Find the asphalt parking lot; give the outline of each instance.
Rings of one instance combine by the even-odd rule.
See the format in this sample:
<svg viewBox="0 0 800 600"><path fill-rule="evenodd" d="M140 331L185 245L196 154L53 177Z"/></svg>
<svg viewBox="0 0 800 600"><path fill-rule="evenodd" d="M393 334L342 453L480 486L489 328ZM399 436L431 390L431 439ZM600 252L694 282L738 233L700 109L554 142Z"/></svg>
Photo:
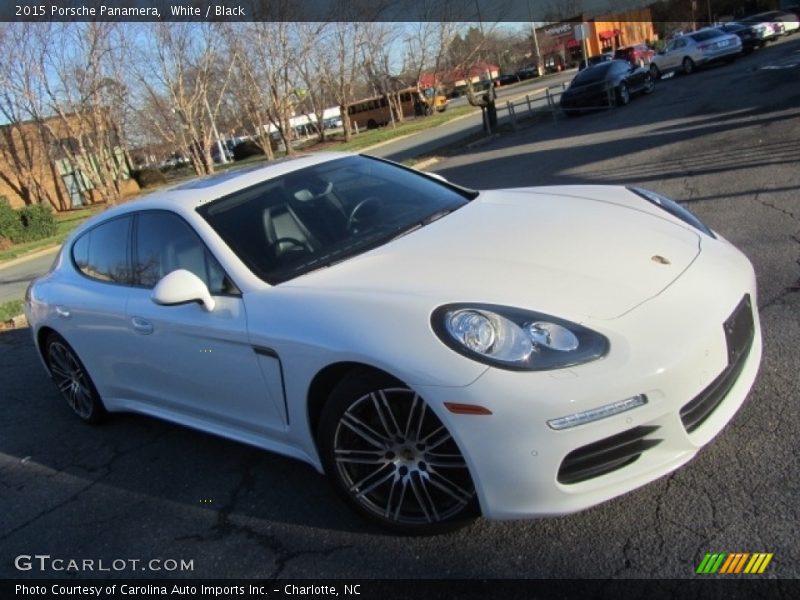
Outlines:
<svg viewBox="0 0 800 600"><path fill-rule="evenodd" d="M453 534L414 539L393 537L367 527L338 500L324 478L305 464L146 418L124 414L95 429L74 419L39 364L28 330L0 332L0 377L4 412L0 433L0 578L41 577L362 578L691 578L706 552L774 552L766 577L800 578L800 458L796 434L800 429L800 113L800 36L795 35L733 63L658 82L656 92L615 110L521 129L481 147L445 158L433 169L457 183L482 188L575 183L633 184L651 188L684 202L713 228L741 248L756 265L765 353L760 375L747 403L720 436L682 470L636 491L579 514L539 521L491 522L484 520ZM18 570L14 557L35 554L70 559L165 559L192 561L192 571L39 572Z"/></svg>

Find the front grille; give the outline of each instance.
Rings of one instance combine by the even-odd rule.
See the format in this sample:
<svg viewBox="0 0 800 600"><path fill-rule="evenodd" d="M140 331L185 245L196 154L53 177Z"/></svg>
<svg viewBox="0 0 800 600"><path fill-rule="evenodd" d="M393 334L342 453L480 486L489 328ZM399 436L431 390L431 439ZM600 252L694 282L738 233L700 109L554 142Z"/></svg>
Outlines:
<svg viewBox="0 0 800 600"><path fill-rule="evenodd" d="M658 426L640 426L577 449L567 455L560 466L557 478L561 484L572 484L587 480L613 471L635 462L643 452L659 444L663 440L657 439L643 439L647 436L657 430Z"/></svg>
<svg viewBox="0 0 800 600"><path fill-rule="evenodd" d="M738 378L744 366L754 338L754 324L751 300L747 293L729 318L723 324L728 352L728 366L718 375L716 379L697 396L681 408L680 417L687 432L693 432L707 419L724 399Z"/></svg>

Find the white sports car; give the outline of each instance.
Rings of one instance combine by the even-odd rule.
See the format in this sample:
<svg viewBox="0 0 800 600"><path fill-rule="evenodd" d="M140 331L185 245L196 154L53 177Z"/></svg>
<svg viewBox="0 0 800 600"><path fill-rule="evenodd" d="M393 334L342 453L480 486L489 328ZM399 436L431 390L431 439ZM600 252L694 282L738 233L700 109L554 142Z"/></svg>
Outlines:
<svg viewBox="0 0 800 600"><path fill-rule="evenodd" d="M732 419L754 383L761 353L754 272L746 257L677 203L647 190L607 186L564 186L476 192L383 160L361 155L319 154L202 178L104 212L75 231L64 245L51 271L30 286L25 307L43 364L78 417L93 424L109 412L133 410L304 460L327 474L346 501L365 518L403 533L428 533L456 526L475 516L508 519L561 514L587 508L656 479L686 463Z"/></svg>

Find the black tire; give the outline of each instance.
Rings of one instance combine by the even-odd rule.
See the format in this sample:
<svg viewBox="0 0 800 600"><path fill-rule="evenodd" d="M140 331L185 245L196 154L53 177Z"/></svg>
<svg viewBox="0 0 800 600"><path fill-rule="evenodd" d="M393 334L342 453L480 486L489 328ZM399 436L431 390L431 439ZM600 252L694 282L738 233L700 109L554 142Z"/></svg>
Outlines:
<svg viewBox="0 0 800 600"><path fill-rule="evenodd" d="M687 75L691 74L695 69L695 64L691 58L685 57L682 63L683 72Z"/></svg>
<svg viewBox="0 0 800 600"><path fill-rule="evenodd" d="M371 370L356 370L347 375L333 390L321 413L317 436L323 466L335 489L355 512L367 520L393 532L408 535L429 535L460 528L479 514L474 486L462 454L446 429L420 396L395 379Z"/></svg>
<svg viewBox="0 0 800 600"><path fill-rule="evenodd" d="M45 339L44 348L44 356L52 377L62 395L75 415L87 424L97 424L104 420L108 415L101 398L85 367L75 352L62 336L51 332Z"/></svg>
<svg viewBox="0 0 800 600"><path fill-rule="evenodd" d="M655 89L655 78L653 78L651 74L646 74L645 81L643 89L644 94L651 94Z"/></svg>
<svg viewBox="0 0 800 600"><path fill-rule="evenodd" d="M622 82L617 88L616 97L618 107L619 106L623 106L628 104L630 100L630 92L625 82Z"/></svg>
<svg viewBox="0 0 800 600"><path fill-rule="evenodd" d="M661 74L660 70L657 65L656 65L652 63L650 65L650 73L654 80L660 79L661 75Z"/></svg>
<svg viewBox="0 0 800 600"><path fill-rule="evenodd" d="M373 129L377 129L378 127L378 123L373 119L369 119L367 123L367 129L371 130Z"/></svg>

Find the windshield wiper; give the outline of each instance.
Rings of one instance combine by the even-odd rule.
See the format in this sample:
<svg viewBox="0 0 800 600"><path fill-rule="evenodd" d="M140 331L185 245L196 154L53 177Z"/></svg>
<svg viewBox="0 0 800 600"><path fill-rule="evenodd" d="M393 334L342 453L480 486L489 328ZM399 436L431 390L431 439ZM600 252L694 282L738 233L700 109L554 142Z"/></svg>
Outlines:
<svg viewBox="0 0 800 600"><path fill-rule="evenodd" d="M420 220L411 223L405 226L393 234L388 241L390 241L404 236L425 226L430 224L439 219L451 213L456 209L446 208L435 212Z"/></svg>

